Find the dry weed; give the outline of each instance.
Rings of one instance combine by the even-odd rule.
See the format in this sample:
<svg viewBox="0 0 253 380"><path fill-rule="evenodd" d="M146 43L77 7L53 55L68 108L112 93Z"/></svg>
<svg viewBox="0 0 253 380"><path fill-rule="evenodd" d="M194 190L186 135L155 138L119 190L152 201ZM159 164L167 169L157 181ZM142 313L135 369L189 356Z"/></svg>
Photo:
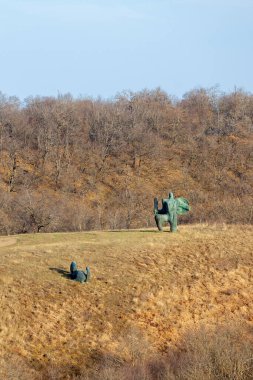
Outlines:
<svg viewBox="0 0 253 380"><path fill-rule="evenodd" d="M210 330L203 326L199 329L195 331L189 331L184 337L182 345L183 350L179 353L177 362L174 365L177 378L181 380L221 380L225 379L234 380L248 380L253 378L253 355L252 330L248 337L249 332L245 326L238 324L217 326L214 330Z"/></svg>
<svg viewBox="0 0 253 380"><path fill-rule="evenodd" d="M0 357L16 355L25 359L24 365L37 364L42 368L48 367L48 379L61 376L81 376L80 372L71 370L71 366L77 368L86 367L82 375L87 375L86 369L98 364L92 355L99 350L107 355L107 365L100 365L101 372L105 366L107 372L123 370L123 363L131 369L147 365L156 353L177 347L184 331L202 324L214 328L217 323L240 318L251 326L253 322L253 282L252 269L253 261L252 250L253 240L252 227L229 226L223 230L181 225L178 234L160 233L153 230L137 231L20 235L9 245L7 240L0 238L0 299L1 317L0 340ZM81 285L69 280L67 274L72 260L77 260L80 267L91 266L92 282ZM244 363L237 358L237 367L243 372L251 362ZM110 354L117 363L108 363ZM223 363L227 362L222 351L218 356L223 358ZM194 352L193 348L187 352Z"/></svg>
<svg viewBox="0 0 253 380"><path fill-rule="evenodd" d="M6 357L0 359L0 379L3 380L42 380L42 375L34 369L29 365L28 366L27 360L26 360L19 356L12 354L14 355L9 355Z"/></svg>
<svg viewBox="0 0 253 380"><path fill-rule="evenodd" d="M137 363L143 362L149 358L154 352L154 348L148 340L143 331L136 327L132 326L124 331L119 341L118 349L124 359L134 365Z"/></svg>

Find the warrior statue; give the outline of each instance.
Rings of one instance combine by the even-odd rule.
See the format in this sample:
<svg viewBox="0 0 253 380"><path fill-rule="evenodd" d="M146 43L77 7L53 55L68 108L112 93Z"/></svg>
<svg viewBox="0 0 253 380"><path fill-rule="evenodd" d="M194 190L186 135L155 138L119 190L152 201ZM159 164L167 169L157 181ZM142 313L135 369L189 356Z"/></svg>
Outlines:
<svg viewBox="0 0 253 380"><path fill-rule="evenodd" d="M173 193L170 191L168 199L162 199L162 209L158 210L158 199L154 197L154 212L156 224L159 230L159 231L163 231L163 226L169 224L171 233L177 231L177 215L182 215L188 212L190 208L188 200L182 197L174 198Z"/></svg>

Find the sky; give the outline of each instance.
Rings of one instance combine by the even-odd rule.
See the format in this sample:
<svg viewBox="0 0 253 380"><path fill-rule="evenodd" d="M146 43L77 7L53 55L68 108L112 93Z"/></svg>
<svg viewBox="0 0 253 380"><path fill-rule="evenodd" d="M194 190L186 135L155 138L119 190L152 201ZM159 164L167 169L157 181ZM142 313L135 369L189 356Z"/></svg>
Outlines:
<svg viewBox="0 0 253 380"><path fill-rule="evenodd" d="M17 96L21 99L31 96L53 96L69 93L76 97L86 97L110 99L122 91L138 91L160 87L169 94L179 98L189 91L199 87L209 88L217 86L221 92L232 92L236 87L253 93L253 0L0 0L0 91L9 96Z"/></svg>

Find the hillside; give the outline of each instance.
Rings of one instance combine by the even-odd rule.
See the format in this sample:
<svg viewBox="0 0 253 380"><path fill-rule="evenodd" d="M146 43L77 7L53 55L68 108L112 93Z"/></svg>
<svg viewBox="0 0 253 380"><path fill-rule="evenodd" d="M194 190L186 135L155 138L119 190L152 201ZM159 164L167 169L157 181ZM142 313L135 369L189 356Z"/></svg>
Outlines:
<svg viewBox="0 0 253 380"><path fill-rule="evenodd" d="M73 99L70 95L46 98L28 98L23 105L18 99L0 94L0 235L33 232L56 232L153 227L153 197L165 198L170 190L177 196L184 196L189 200L193 211L184 218L186 223L221 222L236 224L252 224L253 218L252 200L253 196L253 96L240 90L227 94L218 93L215 89L200 89L191 90L181 99L176 99L159 89L150 91L146 90L137 93L125 92L110 100Z"/></svg>
<svg viewBox="0 0 253 380"><path fill-rule="evenodd" d="M178 233L161 233L152 229L142 230L18 235L0 238L0 299L1 315L0 348L2 378L9 379L6 373L18 373L10 379L35 379L46 371L57 371L57 375L45 375L46 379L60 378L60 374L78 373L81 368L93 367L101 356L115 357L119 360L128 360L141 357L147 348L152 352L166 353L171 349L177 349L186 331L196 329L202 325L213 329L217 324L242 321L252 327L253 305L252 301L253 287L252 266L253 226L199 225L184 226L180 224ZM90 266L92 278L89 283L81 284L71 281L67 276L71 260L76 260L80 267ZM27 377L21 377L19 365L24 370Z"/></svg>

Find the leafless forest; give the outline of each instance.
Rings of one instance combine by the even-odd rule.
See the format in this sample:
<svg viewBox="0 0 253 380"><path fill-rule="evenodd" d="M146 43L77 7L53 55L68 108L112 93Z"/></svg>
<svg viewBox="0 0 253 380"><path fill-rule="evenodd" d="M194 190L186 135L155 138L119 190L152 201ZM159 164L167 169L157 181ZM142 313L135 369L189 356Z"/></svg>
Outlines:
<svg viewBox="0 0 253 380"><path fill-rule="evenodd" d="M169 191L189 198L193 211L183 219L186 223L200 222L253 223L253 95L240 90L227 94L221 94L215 89L194 89L178 100L158 89L150 91L146 90L136 93L124 92L109 100L83 98L73 99L71 95L52 97L32 97L21 103L18 98L0 95L0 234L6 234L47 231L77 231L95 229L110 229L148 227L154 225L152 212L154 196L165 197Z"/></svg>

